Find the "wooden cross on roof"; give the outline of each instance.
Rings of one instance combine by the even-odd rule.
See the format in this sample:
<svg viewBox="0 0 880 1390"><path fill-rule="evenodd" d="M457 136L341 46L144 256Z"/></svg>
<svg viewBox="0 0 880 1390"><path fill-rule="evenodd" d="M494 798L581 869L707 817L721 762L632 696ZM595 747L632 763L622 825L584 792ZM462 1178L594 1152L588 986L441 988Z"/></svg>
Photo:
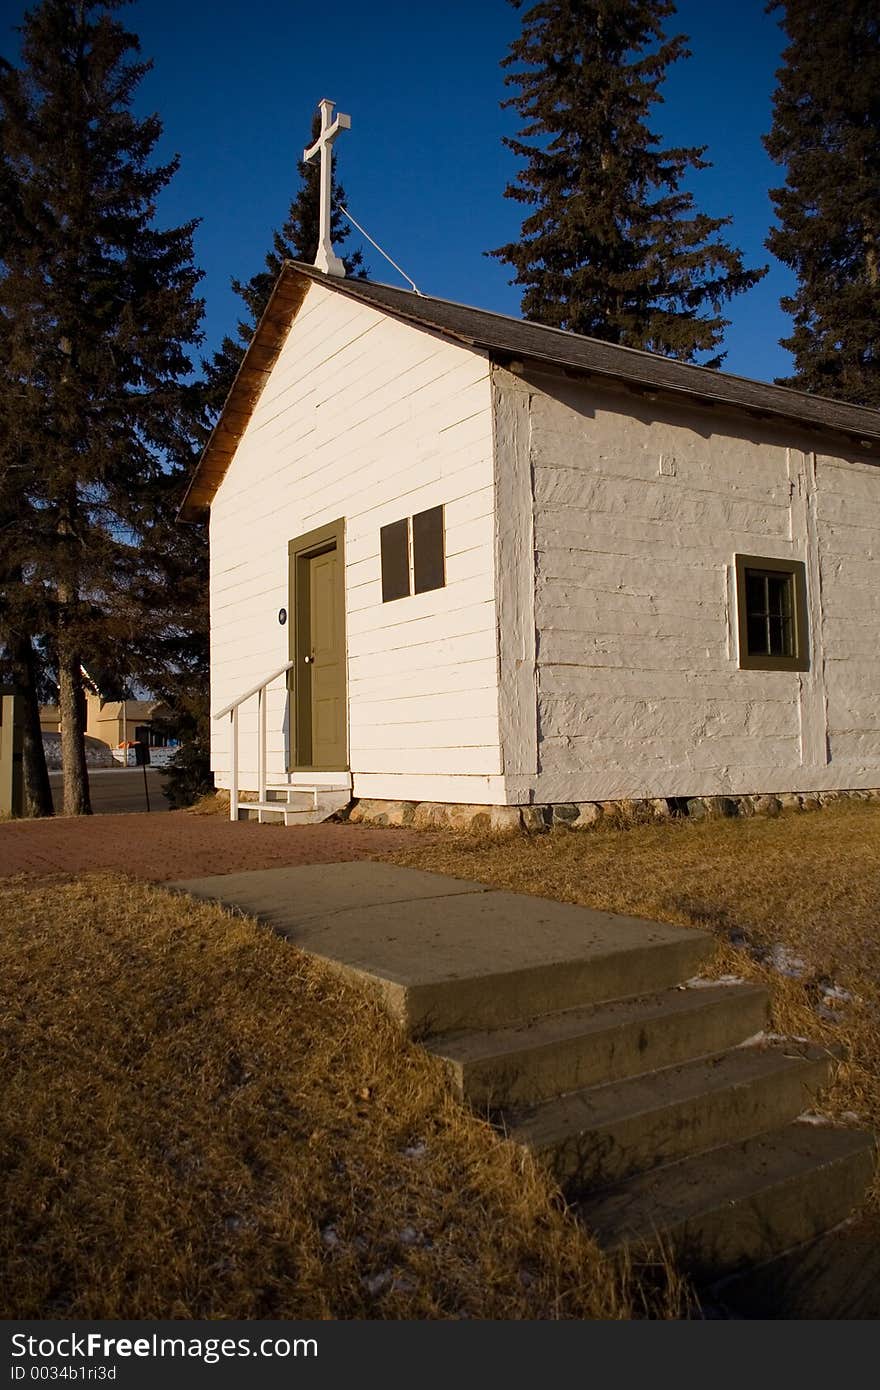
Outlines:
<svg viewBox="0 0 880 1390"><path fill-rule="evenodd" d="M320 153L320 190L319 239L315 263L316 267L328 274L340 277L346 276L344 262L334 253L331 235L332 195L332 150L333 144L340 131L352 128L350 115L339 113L333 121L332 116L334 102L328 99L322 99L319 104L321 115L321 130L315 142L303 151L304 162L309 162Z"/></svg>

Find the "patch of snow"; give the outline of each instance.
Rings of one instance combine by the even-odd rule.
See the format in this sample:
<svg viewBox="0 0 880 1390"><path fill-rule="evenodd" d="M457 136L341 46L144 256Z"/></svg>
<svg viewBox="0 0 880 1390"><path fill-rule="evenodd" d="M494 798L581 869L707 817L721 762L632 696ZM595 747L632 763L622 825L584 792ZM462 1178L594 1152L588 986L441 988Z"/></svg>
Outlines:
<svg viewBox="0 0 880 1390"><path fill-rule="evenodd" d="M799 1123L810 1124L816 1126L826 1126L832 1123L830 1117L814 1112L804 1112L796 1118Z"/></svg>
<svg viewBox="0 0 880 1390"><path fill-rule="evenodd" d="M764 961L780 974L793 979L801 979L806 972L807 966L803 959L796 955L781 943L775 943L764 955Z"/></svg>
<svg viewBox="0 0 880 1390"><path fill-rule="evenodd" d="M700 977L694 977L688 980L678 988L687 989L713 988L717 986L731 986L743 984L745 979L732 975L723 975L715 979Z"/></svg>
<svg viewBox="0 0 880 1390"><path fill-rule="evenodd" d="M404 1156L415 1159L419 1159L425 1156L427 1152L427 1144L423 1141L419 1141L407 1147L403 1151Z"/></svg>
<svg viewBox="0 0 880 1390"><path fill-rule="evenodd" d="M334 1227L328 1226L321 1231L321 1239L325 1247L332 1250L338 1247L342 1243Z"/></svg>
<svg viewBox="0 0 880 1390"><path fill-rule="evenodd" d="M842 987L832 983L823 987L822 991L823 995L826 1000L834 999L844 1002L851 1002L853 998L852 994Z"/></svg>
<svg viewBox="0 0 880 1390"><path fill-rule="evenodd" d="M744 1047L750 1047L765 1044L768 1040L768 1034L762 1030L743 1041L743 1042L737 1046Z"/></svg>

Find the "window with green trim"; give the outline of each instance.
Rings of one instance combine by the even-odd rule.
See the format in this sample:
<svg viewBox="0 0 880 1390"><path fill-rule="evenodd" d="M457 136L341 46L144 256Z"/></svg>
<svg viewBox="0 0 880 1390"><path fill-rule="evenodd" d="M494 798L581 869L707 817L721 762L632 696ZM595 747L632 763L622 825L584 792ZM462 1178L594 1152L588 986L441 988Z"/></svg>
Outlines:
<svg viewBox="0 0 880 1390"><path fill-rule="evenodd" d="M800 671L809 669L805 564L800 561L779 560L765 557L736 555L736 578L739 654L739 664L742 669L789 670Z"/></svg>

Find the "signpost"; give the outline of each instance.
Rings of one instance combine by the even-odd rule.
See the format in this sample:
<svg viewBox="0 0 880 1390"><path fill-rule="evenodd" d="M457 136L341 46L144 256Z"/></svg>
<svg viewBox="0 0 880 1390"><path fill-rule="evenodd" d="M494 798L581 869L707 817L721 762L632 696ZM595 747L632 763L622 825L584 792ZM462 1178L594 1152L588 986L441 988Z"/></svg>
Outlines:
<svg viewBox="0 0 880 1390"><path fill-rule="evenodd" d="M144 787L147 813L151 810L150 804L147 773L146 769L150 762L150 751L148 745L139 741L134 744L135 750L135 757L136 765L142 767L143 771Z"/></svg>

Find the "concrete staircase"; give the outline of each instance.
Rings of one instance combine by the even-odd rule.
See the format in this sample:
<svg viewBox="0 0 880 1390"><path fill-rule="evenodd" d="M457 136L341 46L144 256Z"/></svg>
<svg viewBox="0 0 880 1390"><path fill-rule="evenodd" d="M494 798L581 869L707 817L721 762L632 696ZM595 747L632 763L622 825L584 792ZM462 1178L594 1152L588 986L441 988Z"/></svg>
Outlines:
<svg viewBox="0 0 880 1390"><path fill-rule="evenodd" d="M569 978L560 1011L529 1014L521 979L518 990L519 1020L494 1029L462 1029L429 1037L425 1046L443 1060L459 1097L490 1115L509 1135L536 1153L550 1169L587 1226L607 1248L664 1243L698 1279L716 1279L810 1241L845 1219L863 1195L874 1168L873 1136L800 1119L830 1076L834 1059L810 1043L766 1036L767 992L755 984L696 981L674 985L669 977L682 962L672 943L656 945L649 960L654 991L623 998L573 998ZM706 939L696 953L705 957L712 944ZM646 984L644 958L636 975Z"/></svg>
<svg viewBox="0 0 880 1390"><path fill-rule="evenodd" d="M441 1059L459 1096L539 1155L555 1174L586 1225L608 1248L662 1239L701 1280L714 1280L795 1250L841 1222L860 1200L873 1173L874 1141L866 1134L802 1120L835 1063L811 1044L766 1036L767 991L750 983L713 983L695 978L714 951L713 937L701 932L489 888L481 884L386 864L362 862L275 869L181 882L172 886L249 912L374 995L403 1029Z"/></svg>

